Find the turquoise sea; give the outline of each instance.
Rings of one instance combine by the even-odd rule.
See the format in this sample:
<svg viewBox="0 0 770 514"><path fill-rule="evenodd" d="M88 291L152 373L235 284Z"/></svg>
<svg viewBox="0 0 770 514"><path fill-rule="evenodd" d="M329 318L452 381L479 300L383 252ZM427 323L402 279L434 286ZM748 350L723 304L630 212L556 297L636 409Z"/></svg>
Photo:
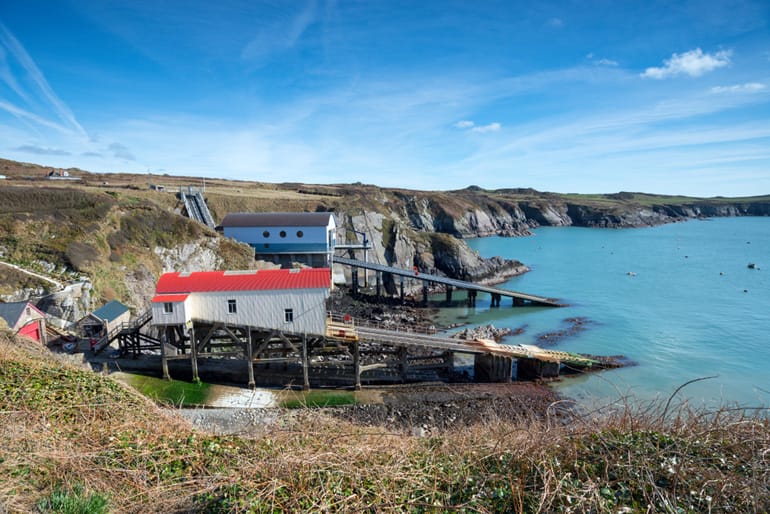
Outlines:
<svg viewBox="0 0 770 514"><path fill-rule="evenodd" d="M690 384L678 393L677 400L686 398L691 405L737 404L748 407L770 406L770 218L716 218L634 229L539 228L532 237L510 238L491 237L468 241L484 257L497 255L520 260L532 270L503 284L504 288L558 298L569 305L563 308L528 307L512 308L508 299L501 308L490 309L488 295L480 295L475 310L463 306L441 310L446 320L524 329L520 335L510 336L502 342L544 345L537 336L569 328L566 319L580 317L590 320L578 333L561 338L549 347L574 352L608 355L621 354L635 362L634 366L568 378L553 385L564 395L586 403L601 402L628 396L637 400L667 399L679 386L692 379L710 376L717 377Z"/></svg>

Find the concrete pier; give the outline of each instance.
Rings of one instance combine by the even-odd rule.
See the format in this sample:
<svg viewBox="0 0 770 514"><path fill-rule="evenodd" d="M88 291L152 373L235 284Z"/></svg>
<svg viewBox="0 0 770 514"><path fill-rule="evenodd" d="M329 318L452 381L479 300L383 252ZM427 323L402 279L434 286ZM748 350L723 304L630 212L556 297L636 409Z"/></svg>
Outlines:
<svg viewBox="0 0 770 514"><path fill-rule="evenodd" d="M555 378L559 376L560 362L552 362L530 358L519 358L517 365L517 378L521 380L531 380L547 378Z"/></svg>
<svg viewBox="0 0 770 514"><path fill-rule="evenodd" d="M504 356L491 354L478 354L474 356L474 382L489 382L506 383L512 381L512 368L513 358Z"/></svg>

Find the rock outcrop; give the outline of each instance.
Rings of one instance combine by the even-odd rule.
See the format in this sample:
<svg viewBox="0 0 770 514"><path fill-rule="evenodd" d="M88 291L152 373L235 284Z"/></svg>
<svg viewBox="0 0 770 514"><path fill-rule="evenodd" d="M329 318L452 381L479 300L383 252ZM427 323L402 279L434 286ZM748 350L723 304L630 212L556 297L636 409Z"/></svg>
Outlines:
<svg viewBox="0 0 770 514"><path fill-rule="evenodd" d="M379 212L366 212L356 213L336 212L339 228L338 241L354 244L363 242L362 234L366 234L371 247L364 256L363 250L349 250L348 255L354 258L405 269L417 268L420 272L477 282L499 282L511 276L527 271L527 267L517 261L500 257L484 258L470 248L465 241L447 233L436 232L431 229L436 220L426 209L419 212L412 209L410 214L405 217L397 216L390 218ZM384 289L391 294L396 292L397 286L392 277L384 276ZM350 280L350 271L346 269L336 269L335 276ZM420 284L410 284L406 289L416 289ZM424 203L421 208L428 208Z"/></svg>

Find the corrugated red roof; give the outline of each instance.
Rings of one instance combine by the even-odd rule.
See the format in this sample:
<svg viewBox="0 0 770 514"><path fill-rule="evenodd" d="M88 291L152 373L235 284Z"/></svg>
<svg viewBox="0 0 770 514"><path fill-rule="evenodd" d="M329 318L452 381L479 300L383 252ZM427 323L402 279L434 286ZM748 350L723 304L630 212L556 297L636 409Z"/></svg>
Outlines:
<svg viewBox="0 0 770 514"><path fill-rule="evenodd" d="M169 302L173 303L178 302L183 302L188 298L189 294L160 294L153 297L152 302L155 303L162 303Z"/></svg>
<svg viewBox="0 0 770 514"><path fill-rule="evenodd" d="M302 289L328 289L331 285L331 274L329 268L305 268L301 269L278 269L251 271L204 271L185 274L177 272L164 274L160 277L156 289L156 295L181 294L199 292L252 291Z"/></svg>

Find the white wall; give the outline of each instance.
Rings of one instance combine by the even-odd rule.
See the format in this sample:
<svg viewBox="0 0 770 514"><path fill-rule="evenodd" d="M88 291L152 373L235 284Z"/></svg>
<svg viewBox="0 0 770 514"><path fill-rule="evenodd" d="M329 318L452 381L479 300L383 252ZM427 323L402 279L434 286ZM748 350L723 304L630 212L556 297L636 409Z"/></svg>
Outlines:
<svg viewBox="0 0 770 514"><path fill-rule="evenodd" d="M110 331L124 323L127 324L130 322L131 312L127 310L127 311L122 314L114 320L107 322L107 331L110 332Z"/></svg>
<svg viewBox="0 0 770 514"><path fill-rule="evenodd" d="M325 334L326 310L325 300L329 295L329 289L295 289L297 290L194 293L187 298L187 317L208 321L219 321L231 324L277 329L285 332ZM293 309L294 322L290 323L283 321L286 308ZM233 314L228 312L228 302L231 298L236 300L237 313Z"/></svg>
<svg viewBox="0 0 770 514"><path fill-rule="evenodd" d="M173 313L166 313L164 310L164 302L152 303L152 325L180 325L185 324L188 318L186 312L189 310L188 303L190 299L189 297L183 302L173 302Z"/></svg>

